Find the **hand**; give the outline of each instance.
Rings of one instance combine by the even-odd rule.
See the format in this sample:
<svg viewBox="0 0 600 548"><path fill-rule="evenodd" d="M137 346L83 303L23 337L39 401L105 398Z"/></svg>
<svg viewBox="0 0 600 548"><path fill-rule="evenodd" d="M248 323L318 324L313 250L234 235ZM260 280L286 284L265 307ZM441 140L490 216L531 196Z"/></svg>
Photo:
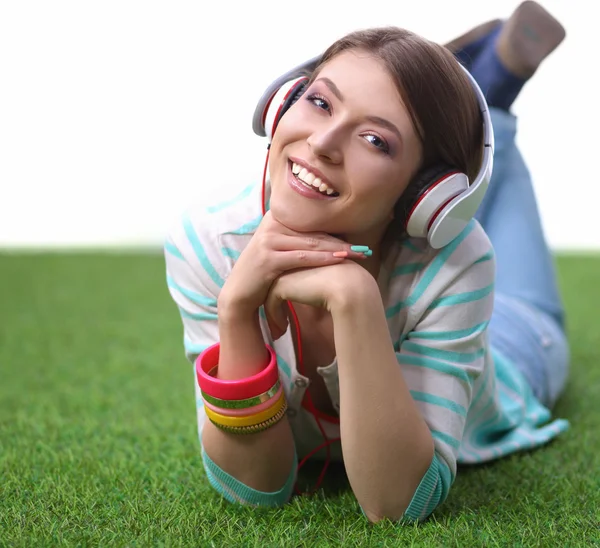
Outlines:
<svg viewBox="0 0 600 548"><path fill-rule="evenodd" d="M272 285L265 302L265 311L269 327L274 340L278 339L286 332L288 325L286 300L328 310L329 312L356 297L361 298L368 292L379 293L376 281L369 272L354 262L346 261L342 264L313 268L304 268L286 272L276 279Z"/></svg>
<svg viewBox="0 0 600 548"><path fill-rule="evenodd" d="M274 281L285 272L292 270L341 264L351 259L364 260L364 254L350 251L351 244L325 233L300 233L288 228L276 220L268 211L253 237L236 262L219 296L219 306L222 310L235 309L237 315L247 315L255 313L265 301L269 290Z"/></svg>

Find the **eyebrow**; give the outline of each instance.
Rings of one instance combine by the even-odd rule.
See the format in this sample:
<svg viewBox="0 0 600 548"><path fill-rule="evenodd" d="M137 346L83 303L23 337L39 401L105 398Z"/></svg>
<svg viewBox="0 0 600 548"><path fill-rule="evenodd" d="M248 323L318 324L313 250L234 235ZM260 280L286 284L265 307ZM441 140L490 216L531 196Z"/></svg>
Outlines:
<svg viewBox="0 0 600 548"><path fill-rule="evenodd" d="M342 102L344 101L344 98L341 92L334 82L330 79L326 77L321 77L316 80L317 81L323 81L336 97Z"/></svg>
<svg viewBox="0 0 600 548"><path fill-rule="evenodd" d="M384 118L377 116L366 116L365 118L369 121L376 124L386 128L396 135L401 142L402 140L402 136L396 125Z"/></svg>
<svg viewBox="0 0 600 548"><path fill-rule="evenodd" d="M373 123L381 126L386 128L396 135L401 142L403 137L397 127L393 123L386 119L378 116L374 116L370 115L365 117L365 119ZM344 100L343 94L332 80L326 77L319 77L316 81L322 81L331 91L335 95L339 101L343 102Z"/></svg>

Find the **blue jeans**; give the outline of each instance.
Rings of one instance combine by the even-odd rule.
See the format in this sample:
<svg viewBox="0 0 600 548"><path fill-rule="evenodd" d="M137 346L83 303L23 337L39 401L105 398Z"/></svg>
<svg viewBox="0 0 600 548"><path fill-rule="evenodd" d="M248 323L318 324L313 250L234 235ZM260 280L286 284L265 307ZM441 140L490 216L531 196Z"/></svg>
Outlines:
<svg viewBox="0 0 600 548"><path fill-rule="evenodd" d="M516 118L506 111L490 108L495 137L494 168L488 191L476 216L492 242L496 256L496 293L494 311L490 325L490 340L492 347L509 359L521 370L539 401L548 407L552 407L564 389L569 366L569 349L564 327L564 310L558 288L553 258L544 237L530 174L516 145Z"/></svg>

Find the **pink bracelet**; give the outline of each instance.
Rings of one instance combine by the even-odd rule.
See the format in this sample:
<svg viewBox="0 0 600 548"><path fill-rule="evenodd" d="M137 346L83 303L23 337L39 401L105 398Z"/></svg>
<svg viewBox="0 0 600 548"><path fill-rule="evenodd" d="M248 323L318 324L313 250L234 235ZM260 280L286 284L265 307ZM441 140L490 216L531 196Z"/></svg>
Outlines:
<svg viewBox="0 0 600 548"><path fill-rule="evenodd" d="M249 416L264 411L276 403L280 397L283 390L281 385L275 395L268 400L252 407L240 409L225 409L214 405L203 399L205 407L222 415L234 417Z"/></svg>
<svg viewBox="0 0 600 548"><path fill-rule="evenodd" d="M271 346L266 345L270 355L270 361L266 368L253 376L237 380L225 380L219 379L212 375L218 364L220 351L220 343L216 343L208 348L197 357L196 364L197 381L201 390L210 396L225 400L241 400L254 397L268 391L278 381L279 375L275 353Z"/></svg>

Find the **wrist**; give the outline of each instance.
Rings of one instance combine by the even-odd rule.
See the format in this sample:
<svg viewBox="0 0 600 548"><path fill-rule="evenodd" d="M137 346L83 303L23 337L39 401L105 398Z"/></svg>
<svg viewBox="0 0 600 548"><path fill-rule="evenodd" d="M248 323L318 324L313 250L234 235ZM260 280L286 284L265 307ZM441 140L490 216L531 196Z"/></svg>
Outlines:
<svg viewBox="0 0 600 548"><path fill-rule="evenodd" d="M361 313L372 308L382 306L381 299L381 295L376 281L368 272L360 273L357 277L353 276L346 278L344 283L339 286L336 291L328 300L329 308L333 318Z"/></svg>
<svg viewBox="0 0 600 548"><path fill-rule="evenodd" d="M217 307L219 320L219 324L227 325L226 324L252 321L258 317L258 311L259 307L245 299L234 296L222 291L217 300Z"/></svg>

